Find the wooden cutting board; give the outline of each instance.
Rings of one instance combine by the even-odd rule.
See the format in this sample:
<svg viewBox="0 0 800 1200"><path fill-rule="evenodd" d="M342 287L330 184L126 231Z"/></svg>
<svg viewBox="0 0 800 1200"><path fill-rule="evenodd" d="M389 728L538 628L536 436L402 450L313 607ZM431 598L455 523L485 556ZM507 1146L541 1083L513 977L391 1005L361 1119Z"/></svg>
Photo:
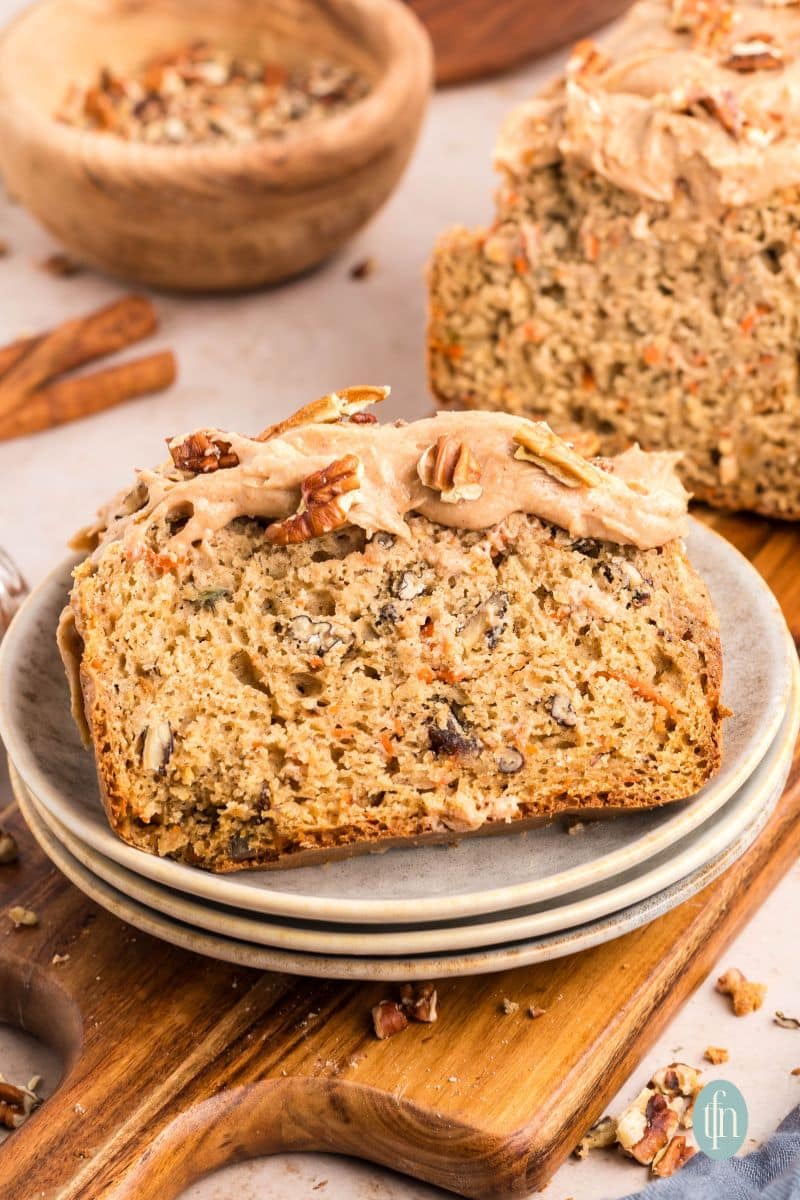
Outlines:
<svg viewBox="0 0 800 1200"><path fill-rule="evenodd" d="M377 1042L370 1029L370 1008L392 989L258 973L199 958L139 934L87 901L53 869L35 845L14 805L0 816L21 843L20 863L0 869L0 912L17 903L37 911L40 925L12 933L7 918L0 918L0 1018L25 1028L62 1051L66 1075L52 1098L0 1148L0 1195L7 1200L45 1197L72 1200L171 1200L200 1175L242 1158L288 1150L340 1152L365 1157L470 1197L517 1196L542 1187L631 1072L666 1024L800 852L800 765L796 759L789 785L774 817L748 854L704 892L647 927L580 955L497 975L441 983L439 1022L414 1026L390 1041ZM708 520L747 554L773 585L795 634L800 630L800 532L797 527L716 515ZM521 1002L520 1012L508 1017L499 1011L504 996ZM548 1010L535 1022L524 1011L532 1001ZM54 966L53 954L70 954L67 962Z"/></svg>

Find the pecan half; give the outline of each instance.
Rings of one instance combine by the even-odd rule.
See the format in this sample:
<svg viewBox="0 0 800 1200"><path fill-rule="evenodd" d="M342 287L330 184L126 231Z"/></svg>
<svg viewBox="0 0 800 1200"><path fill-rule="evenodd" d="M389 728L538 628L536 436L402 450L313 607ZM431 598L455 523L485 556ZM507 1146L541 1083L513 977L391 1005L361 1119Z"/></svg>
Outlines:
<svg viewBox="0 0 800 1200"><path fill-rule="evenodd" d="M735 968L729 968L717 981L716 990L731 997L734 1013L737 1017L747 1015L761 1008L766 994L767 988L765 984L749 981L745 977L742 972Z"/></svg>
<svg viewBox="0 0 800 1200"><path fill-rule="evenodd" d="M417 473L423 485L439 492L443 501L453 503L476 500L482 495L483 489L480 484L481 468L468 446L454 437L446 436L441 437L422 454L417 465Z"/></svg>
<svg viewBox="0 0 800 1200"><path fill-rule="evenodd" d="M232 451L230 443L212 436L204 431L198 431L181 440L171 439L167 441L170 454L176 467L182 470L197 473L209 473L221 468L231 468L237 466L239 462L238 456Z"/></svg>
<svg viewBox="0 0 800 1200"><path fill-rule="evenodd" d="M409 983L402 985L400 993L400 1005L404 1012L414 1020L424 1023L435 1023L438 1018L438 998L435 986L431 983Z"/></svg>
<svg viewBox="0 0 800 1200"><path fill-rule="evenodd" d="M372 1016L375 1035L379 1040L384 1040L404 1030L408 1025L408 1020L404 1011L395 1001L383 1000L372 1008Z"/></svg>
<svg viewBox="0 0 800 1200"><path fill-rule="evenodd" d="M272 544L282 546L301 543L316 538L347 525L347 512L356 498L355 494L360 486L363 470L360 460L351 454L310 475L301 482L301 503L296 513L282 521L276 522L266 528L265 539Z"/></svg>
<svg viewBox="0 0 800 1200"><path fill-rule="evenodd" d="M780 70L788 60L770 33L748 35L746 39L737 42L731 47L729 55L722 63L724 67L742 73L749 73L761 70Z"/></svg>
<svg viewBox="0 0 800 1200"><path fill-rule="evenodd" d="M361 385L329 393L303 407L288 418L261 431L254 440L267 441L293 428L314 423L332 423L340 421L346 417L352 417L366 408L387 398L392 390L389 386Z"/></svg>
<svg viewBox="0 0 800 1200"><path fill-rule="evenodd" d="M592 487L601 486L608 480L603 472L576 452L571 446L560 438L543 422L530 422L515 433L513 439L517 446L515 458L530 462L546 472L559 482L569 487Z"/></svg>

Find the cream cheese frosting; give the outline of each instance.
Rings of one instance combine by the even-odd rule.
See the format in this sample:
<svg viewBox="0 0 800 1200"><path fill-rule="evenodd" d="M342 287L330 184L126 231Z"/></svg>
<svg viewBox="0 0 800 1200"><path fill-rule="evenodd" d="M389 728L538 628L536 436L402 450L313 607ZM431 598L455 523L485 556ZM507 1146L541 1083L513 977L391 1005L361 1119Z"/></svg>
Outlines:
<svg viewBox="0 0 800 1200"><path fill-rule="evenodd" d="M654 201L671 203L677 199L699 214L757 202L784 188L800 184L800 6L759 0L726 3L722 0L639 0L589 64L578 47L565 76L510 114L502 131L495 155L496 166L518 180L533 170L562 160L584 165L623 189Z"/></svg>
<svg viewBox="0 0 800 1200"><path fill-rule="evenodd" d="M490 528L516 512L528 513L567 530L572 536L596 538L647 549L664 544L684 534L688 498L674 470L679 454L644 452L635 446L612 460L592 460L602 469L587 468L594 484L564 483L545 467L519 457L519 431L544 431L556 446L567 447L542 426L507 413L447 411L413 423L377 424L340 423L299 425L265 441L213 429L201 431L210 439L224 445L233 464L200 474L177 469L171 461L152 471L139 471L136 490L110 504L93 532L101 550L110 540L121 541L131 557L144 552L149 528L169 517L182 514L185 522L160 550L179 563L203 548L209 537L239 516L283 521L298 509L302 481L349 455L358 460L358 487L348 494L347 524L360 527L370 536L381 530L402 538L409 535L405 515L416 512L442 525L469 530ZM480 470L480 495L450 502L421 480L418 468L421 456L442 437L453 437L468 447ZM169 445L178 447L184 439L175 437Z"/></svg>

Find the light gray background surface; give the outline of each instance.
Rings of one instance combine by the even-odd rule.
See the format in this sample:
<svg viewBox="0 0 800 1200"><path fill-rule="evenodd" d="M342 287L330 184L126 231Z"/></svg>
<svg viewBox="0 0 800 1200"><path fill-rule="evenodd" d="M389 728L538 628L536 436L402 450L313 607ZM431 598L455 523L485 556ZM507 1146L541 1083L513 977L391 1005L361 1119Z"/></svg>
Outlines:
<svg viewBox="0 0 800 1200"><path fill-rule="evenodd" d="M447 224L480 222L491 217L491 150L502 115L557 67L559 55L502 79L449 90L435 97L416 157L393 200L364 233L322 271L277 290L223 300L158 298L163 328L154 343L176 349L181 377L173 390L64 429L0 445L0 543L15 556L33 584L62 556L67 537L138 467L161 459L165 437L206 422L253 431L331 388L361 382L391 383L394 390L387 416L419 416L428 411L423 362L425 296L421 275L436 233ZM633 1097L654 1069L678 1057L699 1065L708 1043L729 1047L731 1062L708 1074L723 1074L741 1087L750 1108L750 1144L763 1138L800 1097L800 1078L789 1075L800 1063L800 1032L780 1029L771 1020L776 1007L800 1016L800 962L795 947L800 909L800 869L797 864L718 965L734 965L770 987L762 1012L737 1021L709 980L679 1014L610 1107L613 1112ZM12 251L0 264L0 343L89 309L119 294L119 284L89 273L67 280L53 279L37 265L55 246L20 208L0 198L0 234ZM446 1195L369 1166L327 1156L294 1155L233 1167L189 1190L185 1200L256 1200L354 1197L358 1200L425 1200ZM643 1168L603 1151L584 1162L569 1161L545 1191L550 1200L594 1200L621 1196L645 1182ZM0 1073L22 1082L38 1070L51 1090L59 1070L52 1054L17 1033L0 1026ZM375 274L361 283L349 279L349 268L367 255L375 257ZM15 0L0 0L2 22L22 6ZM0 775L0 813L9 800L7 781Z"/></svg>

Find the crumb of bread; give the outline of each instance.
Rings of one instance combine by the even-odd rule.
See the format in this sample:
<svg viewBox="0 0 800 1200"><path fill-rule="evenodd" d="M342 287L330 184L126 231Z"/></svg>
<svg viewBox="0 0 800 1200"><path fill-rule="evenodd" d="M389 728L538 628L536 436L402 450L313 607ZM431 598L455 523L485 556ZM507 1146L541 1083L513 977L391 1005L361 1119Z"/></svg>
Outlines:
<svg viewBox="0 0 800 1200"><path fill-rule="evenodd" d="M726 1048L715 1046L708 1046L704 1052L704 1058L709 1062L715 1065L721 1064L729 1060L729 1052Z"/></svg>

